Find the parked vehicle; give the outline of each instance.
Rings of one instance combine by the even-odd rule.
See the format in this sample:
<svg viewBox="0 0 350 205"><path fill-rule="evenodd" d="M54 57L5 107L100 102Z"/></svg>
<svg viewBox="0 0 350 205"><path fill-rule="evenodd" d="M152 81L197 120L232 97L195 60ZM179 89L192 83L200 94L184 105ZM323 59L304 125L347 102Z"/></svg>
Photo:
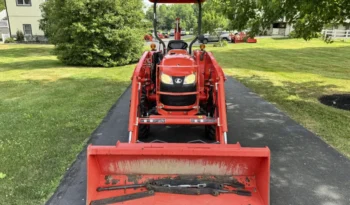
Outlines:
<svg viewBox="0 0 350 205"><path fill-rule="evenodd" d="M238 33L234 35L232 35L231 40L232 43L257 43L257 39L253 38L250 38L247 34L246 32L242 32Z"/></svg>
<svg viewBox="0 0 350 205"><path fill-rule="evenodd" d="M158 37L162 39L164 39L165 38L163 34L159 32L157 32Z"/></svg>
<svg viewBox="0 0 350 205"><path fill-rule="evenodd" d="M157 32L158 37L162 39L164 39L165 38L163 34L159 32ZM154 33L152 33L153 38L155 38Z"/></svg>
<svg viewBox="0 0 350 205"><path fill-rule="evenodd" d="M144 36L144 40L149 41L153 41L153 37L152 34L147 34Z"/></svg>
<svg viewBox="0 0 350 205"><path fill-rule="evenodd" d="M175 35L175 31L176 30L172 29L170 31L170 36L174 36Z"/></svg>
<svg viewBox="0 0 350 205"><path fill-rule="evenodd" d="M224 31L217 34L218 35L214 34L204 34L204 40L201 42L205 44L209 42L217 42L221 40L231 41L231 36L230 32Z"/></svg>
<svg viewBox="0 0 350 205"><path fill-rule="evenodd" d="M163 34L164 38L169 38L169 34L166 32L161 33Z"/></svg>
<svg viewBox="0 0 350 205"><path fill-rule="evenodd" d="M181 36L185 36L186 34L186 30L182 30L181 32Z"/></svg>
<svg viewBox="0 0 350 205"><path fill-rule="evenodd" d="M149 41L153 41L153 39L156 39L154 35L154 32L152 31L150 31L150 33L145 35L144 38L144 40ZM159 32L157 32L158 37L161 39L168 38L166 37L165 36L165 35Z"/></svg>

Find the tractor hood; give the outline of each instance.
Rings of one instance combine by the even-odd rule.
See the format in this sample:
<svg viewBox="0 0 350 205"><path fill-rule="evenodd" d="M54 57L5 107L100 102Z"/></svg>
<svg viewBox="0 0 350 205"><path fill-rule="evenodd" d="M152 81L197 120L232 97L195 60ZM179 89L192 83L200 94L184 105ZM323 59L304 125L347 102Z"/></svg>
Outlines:
<svg viewBox="0 0 350 205"><path fill-rule="evenodd" d="M196 65L195 61L190 55L181 53L170 53L171 51L170 52L169 50L169 54L165 55L161 62L159 66L160 67L160 71L167 74L171 76L185 76L194 73L196 70L197 65Z"/></svg>

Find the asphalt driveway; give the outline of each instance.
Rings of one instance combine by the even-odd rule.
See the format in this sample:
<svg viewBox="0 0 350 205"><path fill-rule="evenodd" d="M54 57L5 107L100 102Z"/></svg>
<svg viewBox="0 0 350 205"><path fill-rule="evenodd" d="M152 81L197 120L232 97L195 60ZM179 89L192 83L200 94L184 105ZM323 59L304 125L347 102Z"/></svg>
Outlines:
<svg viewBox="0 0 350 205"><path fill-rule="evenodd" d="M229 78L226 84L226 93L228 112L228 123L229 127L228 142L233 143L240 142L242 146L257 147L268 146L272 153L271 176L271 205L350 205L350 160L345 157L324 142L318 137L291 119L273 105L264 100L234 79ZM114 145L118 140L124 142L128 141L128 116L130 92L130 87L117 101L101 124L91 136L90 143L97 145ZM66 174L56 192L46 204L50 205L84 205L86 190L86 151L83 150ZM152 129L153 138L169 141L183 141L182 132L194 139L199 138L202 132L197 128L185 129L181 127L164 127L160 129ZM174 135L173 129L177 130Z"/></svg>

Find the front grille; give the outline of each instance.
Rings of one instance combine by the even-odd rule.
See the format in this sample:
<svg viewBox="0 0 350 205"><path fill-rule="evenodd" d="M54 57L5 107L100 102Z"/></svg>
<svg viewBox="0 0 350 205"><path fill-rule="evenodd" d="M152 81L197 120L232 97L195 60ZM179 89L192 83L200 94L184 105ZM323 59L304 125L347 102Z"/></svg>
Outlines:
<svg viewBox="0 0 350 205"><path fill-rule="evenodd" d="M175 106L184 106L193 105L196 101L196 95L177 96L162 95L160 96L160 100L164 105Z"/></svg>
<svg viewBox="0 0 350 205"><path fill-rule="evenodd" d="M164 95L160 95L160 100L164 105L175 106L184 106L193 105L196 101L197 95L195 94L193 95L178 96ZM160 91L167 92L172 92L176 93L185 92L195 92L196 90L196 84L188 85L169 85L161 83L160 87Z"/></svg>

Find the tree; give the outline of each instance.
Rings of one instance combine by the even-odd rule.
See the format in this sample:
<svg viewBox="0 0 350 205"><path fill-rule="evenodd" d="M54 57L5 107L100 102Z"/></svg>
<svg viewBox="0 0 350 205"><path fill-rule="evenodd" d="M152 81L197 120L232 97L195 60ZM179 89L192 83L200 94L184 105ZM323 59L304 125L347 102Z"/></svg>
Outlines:
<svg viewBox="0 0 350 205"><path fill-rule="evenodd" d="M51 0L45 2L41 7L43 15L40 23L40 27L48 38L55 46L55 52L60 60L65 63L71 65L100 66L110 66L123 65L135 61L140 57L143 47L143 37L145 30L143 21L144 17L142 10L143 5L142 0L64 0Z"/></svg>
<svg viewBox="0 0 350 205"><path fill-rule="evenodd" d="M219 7L221 12L226 15L229 20L230 18L230 24L232 29L242 30L248 27L251 27L250 35L253 36L259 33L259 31L268 27L274 22L279 20L282 18L286 18L287 22L294 25L296 36L308 40L313 37L319 32L321 31L326 24L335 23L339 24L344 23L345 20L350 19L350 0L209 0Z"/></svg>
<svg viewBox="0 0 350 205"><path fill-rule="evenodd" d="M220 29L224 29L226 28L228 24L228 20L222 15L218 14L214 11L212 10L208 10L210 11L204 12L202 20L202 32L204 33L208 32L211 33L215 31L215 29L222 28Z"/></svg>
<svg viewBox="0 0 350 205"><path fill-rule="evenodd" d="M197 21L197 16L195 16L194 10L192 6L189 4L173 4L169 5L163 4L161 4L157 6L157 23L158 29L162 29L169 30L173 28L174 28L175 20L177 18L181 18L180 23L182 28L184 29L188 29L193 28ZM153 6L148 8L146 12L146 18L151 21L153 21Z"/></svg>
<svg viewBox="0 0 350 205"><path fill-rule="evenodd" d="M216 5L215 2L209 1L203 4L202 24L202 33L204 33L208 32L214 34L216 29L225 29L229 26L229 21L227 17L221 12L221 8ZM215 33L219 35L217 32Z"/></svg>
<svg viewBox="0 0 350 205"><path fill-rule="evenodd" d="M5 10L5 5L4 1L6 0L0 0L0 10L1 12L4 8Z"/></svg>

